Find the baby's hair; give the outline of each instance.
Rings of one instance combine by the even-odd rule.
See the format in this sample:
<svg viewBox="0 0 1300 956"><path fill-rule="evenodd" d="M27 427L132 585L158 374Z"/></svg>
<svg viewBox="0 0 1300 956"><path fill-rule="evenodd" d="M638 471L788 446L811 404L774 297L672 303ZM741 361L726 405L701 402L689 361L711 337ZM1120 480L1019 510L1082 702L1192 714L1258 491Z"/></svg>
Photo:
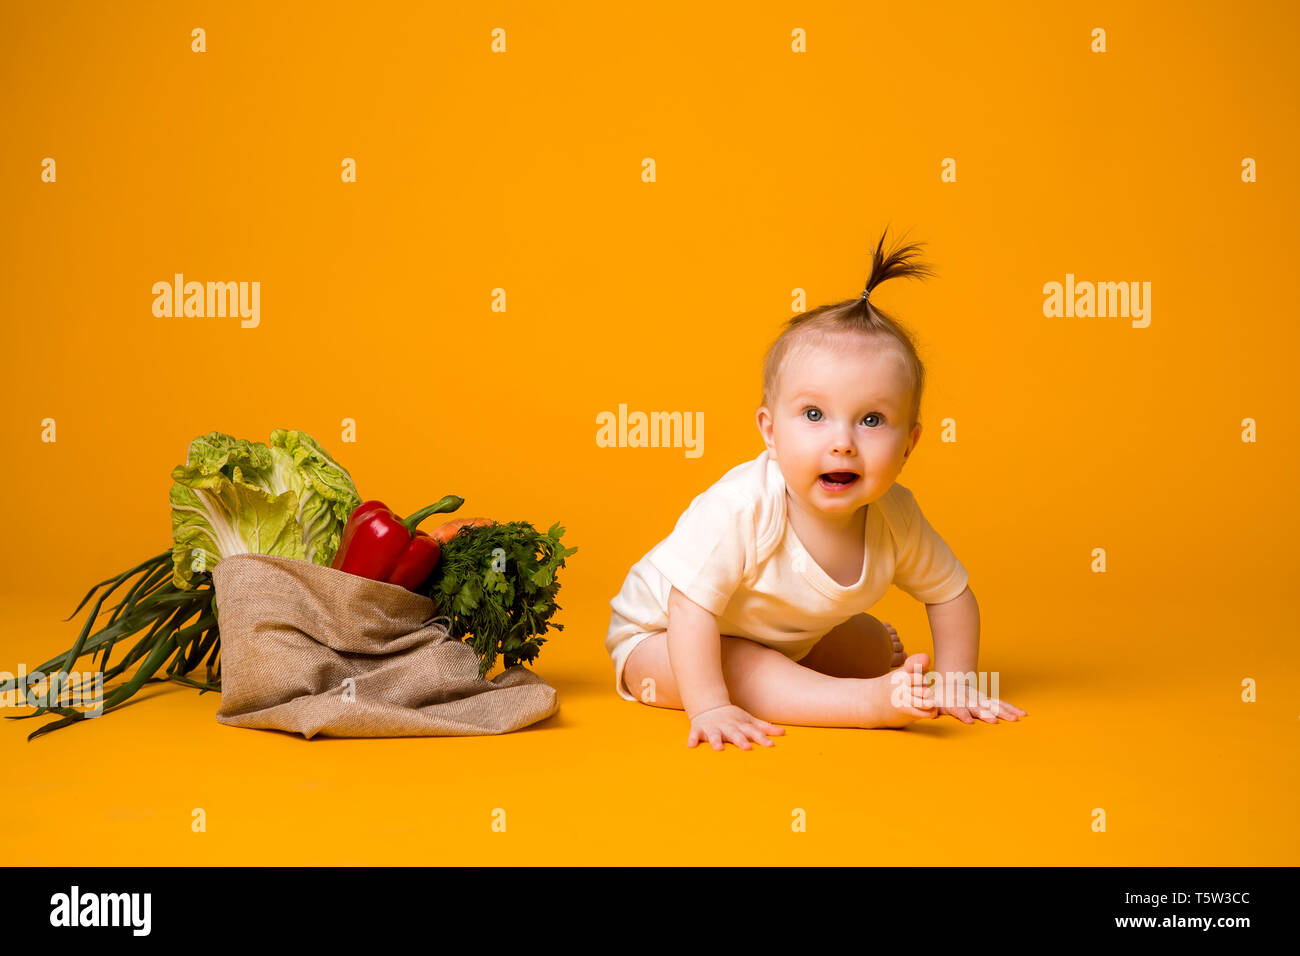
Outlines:
<svg viewBox="0 0 1300 956"><path fill-rule="evenodd" d="M767 352L764 364L762 405L773 410L780 374L792 350L835 344L836 336L842 333L856 333L876 339L892 339L896 342L913 387L910 428L918 422L925 377L925 369L911 334L901 323L869 300L870 293L885 280L898 277L922 278L935 275L925 264L913 261L920 248L919 244L900 245L887 255L882 255L887 227L874 252L869 277L863 293L852 299L820 306L808 312L792 317Z"/></svg>

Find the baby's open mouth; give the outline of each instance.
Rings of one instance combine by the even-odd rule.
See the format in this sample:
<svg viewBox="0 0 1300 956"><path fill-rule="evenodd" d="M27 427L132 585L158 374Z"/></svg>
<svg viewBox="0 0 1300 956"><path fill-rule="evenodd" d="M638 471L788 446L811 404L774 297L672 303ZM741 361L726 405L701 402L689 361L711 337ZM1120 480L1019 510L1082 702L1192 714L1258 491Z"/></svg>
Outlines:
<svg viewBox="0 0 1300 956"><path fill-rule="evenodd" d="M822 474L820 478L821 483L826 484L843 487L851 484L857 480L859 476L851 472L834 472Z"/></svg>

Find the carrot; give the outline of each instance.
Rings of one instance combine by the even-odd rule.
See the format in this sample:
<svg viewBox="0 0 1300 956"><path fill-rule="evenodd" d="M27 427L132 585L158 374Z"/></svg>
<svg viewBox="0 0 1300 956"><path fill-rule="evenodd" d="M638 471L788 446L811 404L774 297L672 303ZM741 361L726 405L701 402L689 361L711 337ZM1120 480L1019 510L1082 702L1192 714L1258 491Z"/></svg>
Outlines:
<svg viewBox="0 0 1300 956"><path fill-rule="evenodd" d="M494 525L496 522L490 519L482 518L463 518L444 523L429 534L441 545L454 536L464 527L478 527Z"/></svg>

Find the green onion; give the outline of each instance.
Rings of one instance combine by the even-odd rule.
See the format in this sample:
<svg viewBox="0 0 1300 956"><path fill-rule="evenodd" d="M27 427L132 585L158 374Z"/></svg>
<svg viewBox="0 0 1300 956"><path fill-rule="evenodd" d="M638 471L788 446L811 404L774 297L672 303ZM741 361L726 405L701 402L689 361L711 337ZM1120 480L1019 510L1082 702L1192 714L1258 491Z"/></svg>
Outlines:
<svg viewBox="0 0 1300 956"><path fill-rule="evenodd" d="M103 697L101 715L125 703L146 683L170 680L206 691L219 691L219 637L210 572L194 577L199 586L187 591L177 588L172 581L172 551L168 550L92 587L66 621L75 617L100 588L106 588L93 603L86 620L72 647L34 669L47 675L47 686L53 691L55 675L72 672L75 661L89 653L93 667L95 655L103 651L99 665L105 683L122 673L136 661L143 661L132 676ZM22 720L48 713L62 715L61 719L47 723L28 736L28 740L68 725L93 718L86 713L50 702L27 714L7 719ZM107 598L138 574L100 631L91 632ZM118 642L145 632L117 665L107 668L110 650ZM26 679L20 688L16 677L0 685L0 692L17 688L21 701L26 700ZM207 681L198 681L186 675L206 662ZM153 676L171 658L165 677Z"/></svg>

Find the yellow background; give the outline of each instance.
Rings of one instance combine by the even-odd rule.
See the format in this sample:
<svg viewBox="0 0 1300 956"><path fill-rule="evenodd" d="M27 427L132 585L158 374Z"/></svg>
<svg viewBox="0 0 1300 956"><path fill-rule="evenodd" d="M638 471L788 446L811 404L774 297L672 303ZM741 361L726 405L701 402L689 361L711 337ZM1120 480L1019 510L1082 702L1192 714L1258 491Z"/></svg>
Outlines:
<svg viewBox="0 0 1300 956"><path fill-rule="evenodd" d="M560 694L557 716L504 737L314 741L218 725L216 695L156 684L105 718L26 742L41 719L0 723L7 864L344 863L1293 864L1297 862L1296 437L1292 282L1297 249L1297 7L1267 2L1239 15L1210 2L1043 4L334 4L45 2L0 7L0 208L3 416L0 422L0 668L32 667L70 645L81 622L61 622L90 585L170 546L169 476L192 438L213 429L264 442L276 426L309 431L348 467L361 493L408 513L451 492L467 498L462 514L567 526L560 621L535 668ZM900 478L968 568L983 618L980 668L1000 671L1002 696L1030 712L1021 723L965 726L950 718L900 732L790 727L773 749L687 749L685 715L620 700L603 644L610 596L698 493L762 448L754 423L763 354L803 287L809 307L857 295L867 276L867 249L885 227L924 246L938 279L886 283L873 298L917 331L930 374L920 446ZM261 281L261 321L153 317L151 284L179 272L196 281ZM1042 316L1043 284L1076 280L1151 282L1152 323ZM705 413L704 450L596 447L595 416L628 408ZM872 613L895 624L909 650L932 651L923 607L894 589ZM340 182L342 158L357 159L358 183ZM57 183L40 181L42 158L57 160ZM507 53L490 52L492 29L507 30ZM342 419L356 419L357 443L340 442ZM807 833L790 832L794 807L808 812ZM938 441L943 419L957 421L957 442ZM1242 182L1243 158L1258 161L1258 183ZM790 52L793 29L807 31L807 53ZM657 160L657 182L641 181L642 158ZM205 28L207 52L191 52L192 28ZM1258 422L1258 442L1241 441L1243 418ZM1258 702L1241 701L1242 679L1257 681ZM190 831L193 808L207 811L207 832ZM40 441L45 417L57 420L57 442ZM956 160L957 182L940 182L943 159ZM1090 570L1096 547L1107 549L1107 573ZM493 808L507 811L507 832L491 831ZM1106 809L1107 832L1092 832L1093 808ZM489 308L496 287L509 295L505 314ZM1093 29L1106 30L1107 52L1091 52Z"/></svg>

